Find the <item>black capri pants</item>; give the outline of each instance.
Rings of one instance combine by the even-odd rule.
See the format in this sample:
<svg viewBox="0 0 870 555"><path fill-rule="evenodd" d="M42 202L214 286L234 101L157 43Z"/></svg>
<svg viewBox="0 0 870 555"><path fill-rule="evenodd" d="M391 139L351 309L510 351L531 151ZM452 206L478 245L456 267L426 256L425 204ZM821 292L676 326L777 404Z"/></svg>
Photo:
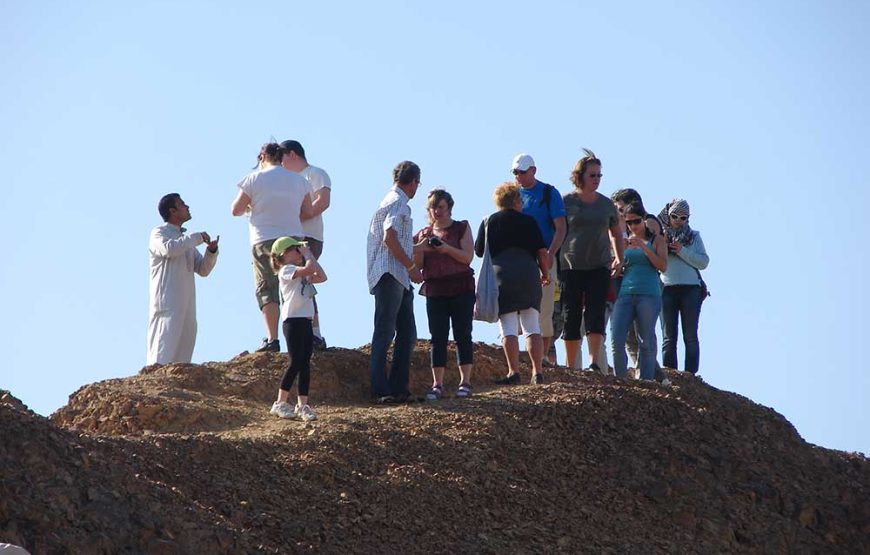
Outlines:
<svg viewBox="0 0 870 555"><path fill-rule="evenodd" d="M474 291L469 291L455 296L447 297L426 297L427 313L431 338L430 358L432 367L446 367L449 333L452 321L453 336L456 344L459 365L473 364L472 324L473 318L473 312L476 296Z"/></svg>
<svg viewBox="0 0 870 555"><path fill-rule="evenodd" d="M610 271L607 267L590 270L563 270L561 276L563 283L561 297L565 318L563 337L566 341L580 340L581 321L585 320L585 326L586 334L594 333L604 335L606 330L605 322L606 302L610 278Z"/></svg>

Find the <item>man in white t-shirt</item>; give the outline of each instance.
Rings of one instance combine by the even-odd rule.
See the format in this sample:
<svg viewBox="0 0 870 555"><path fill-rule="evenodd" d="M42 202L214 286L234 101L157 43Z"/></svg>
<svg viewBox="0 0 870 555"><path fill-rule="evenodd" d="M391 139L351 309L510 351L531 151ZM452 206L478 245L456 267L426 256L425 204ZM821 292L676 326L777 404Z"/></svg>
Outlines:
<svg viewBox="0 0 870 555"><path fill-rule="evenodd" d="M275 239L284 236L299 238L304 236L302 221L311 216L311 201L308 182L297 173L289 171L280 165L283 152L276 142L264 146L260 156L258 169L249 174L237 184L239 191L231 209L234 216L249 215L249 234L253 260L256 296L263 316L268 335L257 351L280 352L278 333L280 299L278 278L271 266L271 247Z"/></svg>
<svg viewBox="0 0 870 555"><path fill-rule="evenodd" d="M321 168L311 165L307 161L304 148L298 140L285 140L280 145L283 152L282 165L285 169L298 173L304 177L310 186L309 194L312 202L312 211L313 217L302 222L304 233L304 238L315 258L319 259L322 253L324 241L324 228L322 214L330 207L331 191L331 181L328 174ZM319 312L315 301L315 316L313 322L314 347L319 350L326 349L326 343L321 334L319 322Z"/></svg>

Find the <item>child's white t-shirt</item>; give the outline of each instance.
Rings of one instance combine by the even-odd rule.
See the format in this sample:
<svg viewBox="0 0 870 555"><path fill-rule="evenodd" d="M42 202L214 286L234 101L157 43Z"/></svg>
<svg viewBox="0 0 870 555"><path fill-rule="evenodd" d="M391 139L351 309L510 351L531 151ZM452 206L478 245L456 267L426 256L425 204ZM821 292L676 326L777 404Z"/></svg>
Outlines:
<svg viewBox="0 0 870 555"><path fill-rule="evenodd" d="M308 291L313 291L313 285L309 284L307 279L298 277L294 279L292 277L295 271L301 267L291 264L285 264L279 271L279 279L283 302L281 310L281 321L291 318L313 318L315 313L313 297Z"/></svg>

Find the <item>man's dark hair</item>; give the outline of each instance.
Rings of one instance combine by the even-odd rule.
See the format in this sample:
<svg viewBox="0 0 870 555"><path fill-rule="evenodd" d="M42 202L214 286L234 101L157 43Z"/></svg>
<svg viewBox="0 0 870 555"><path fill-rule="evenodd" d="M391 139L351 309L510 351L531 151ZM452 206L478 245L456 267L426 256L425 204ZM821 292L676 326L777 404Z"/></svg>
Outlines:
<svg viewBox="0 0 870 555"><path fill-rule="evenodd" d="M625 205L638 204L644 211L645 216L648 215L644 207L642 199L639 193L635 190L631 188L627 188L623 189L620 189L611 194L611 198L612 202L621 202Z"/></svg>
<svg viewBox="0 0 870 555"><path fill-rule="evenodd" d="M281 151L285 152L292 152L301 158L307 161L304 149L300 142L293 140L286 140L280 143Z"/></svg>
<svg viewBox="0 0 870 555"><path fill-rule="evenodd" d="M180 194L176 193L171 193L163 196L158 203L158 211L164 222L167 222L170 216L170 210L176 207L177 202L180 198Z"/></svg>
<svg viewBox="0 0 870 555"><path fill-rule="evenodd" d="M393 179L394 183L398 183L400 185L407 185L415 180L419 180L421 175L421 171L418 165L410 161L402 161L393 169Z"/></svg>
<svg viewBox="0 0 870 555"><path fill-rule="evenodd" d="M621 202L627 205L635 202L643 204L640 194L635 190L631 188L625 188L615 191L611 196L611 201L616 202Z"/></svg>

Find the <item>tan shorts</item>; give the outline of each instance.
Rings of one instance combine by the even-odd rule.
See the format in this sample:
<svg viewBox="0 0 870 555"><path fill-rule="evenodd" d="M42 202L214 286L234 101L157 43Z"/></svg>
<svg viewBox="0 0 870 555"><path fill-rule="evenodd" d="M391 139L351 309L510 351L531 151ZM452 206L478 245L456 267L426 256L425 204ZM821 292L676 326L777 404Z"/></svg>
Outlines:
<svg viewBox="0 0 870 555"><path fill-rule="evenodd" d="M540 307L540 332L543 337L552 337L554 333L553 319L554 303L557 275L556 265L554 264L549 273L550 279L550 284L542 288L542 297Z"/></svg>
<svg viewBox="0 0 870 555"><path fill-rule="evenodd" d="M252 247L253 267L256 295L260 309L271 303L280 304L279 289L279 280L277 275L271 266L271 247L275 240L273 239L256 244Z"/></svg>

